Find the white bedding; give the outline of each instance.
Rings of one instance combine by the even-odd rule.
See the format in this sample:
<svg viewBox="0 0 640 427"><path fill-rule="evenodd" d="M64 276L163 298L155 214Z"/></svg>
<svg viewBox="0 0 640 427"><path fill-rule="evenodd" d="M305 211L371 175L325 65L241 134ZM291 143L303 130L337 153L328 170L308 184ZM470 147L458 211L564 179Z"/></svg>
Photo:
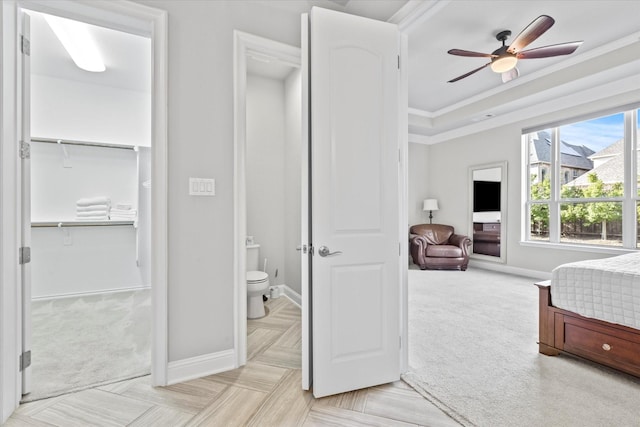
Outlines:
<svg viewBox="0 0 640 427"><path fill-rule="evenodd" d="M575 262L562 265L553 270L551 285L552 304L556 307L577 313L583 316L640 329L640 252L601 259Z"/></svg>

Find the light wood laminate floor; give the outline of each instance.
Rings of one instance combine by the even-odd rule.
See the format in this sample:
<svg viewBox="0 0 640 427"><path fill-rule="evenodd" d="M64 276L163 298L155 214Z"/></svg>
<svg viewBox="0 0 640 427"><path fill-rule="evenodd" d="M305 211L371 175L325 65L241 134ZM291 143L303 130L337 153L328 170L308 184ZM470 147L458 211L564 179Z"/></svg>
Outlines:
<svg viewBox="0 0 640 427"><path fill-rule="evenodd" d="M456 426L459 425L402 381L319 399L301 389L301 332L300 309L284 297L267 302L268 315L262 319L248 320L248 363L244 367L231 371L165 387L151 387L148 376L21 405L5 425L9 427L22 426L281 426Z"/></svg>

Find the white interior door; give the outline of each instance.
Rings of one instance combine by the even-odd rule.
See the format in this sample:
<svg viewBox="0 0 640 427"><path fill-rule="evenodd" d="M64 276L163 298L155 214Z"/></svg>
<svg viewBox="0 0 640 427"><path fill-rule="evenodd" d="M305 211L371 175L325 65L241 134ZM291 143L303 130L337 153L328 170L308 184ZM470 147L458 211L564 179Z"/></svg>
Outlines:
<svg viewBox="0 0 640 427"><path fill-rule="evenodd" d="M311 291L311 277L310 272L311 254L309 248L311 240L310 214L309 163L309 64L309 27L308 14L302 14L301 21L301 116L301 250L301 300L302 308L301 312L302 334L302 349L301 353L302 375L302 386L303 390L309 390L312 384L312 345L311 314L312 310Z"/></svg>
<svg viewBox="0 0 640 427"><path fill-rule="evenodd" d="M313 383L314 396L319 397L394 381L400 377L400 264L399 207L400 203L398 118L399 96L399 33L396 25L317 8L310 12L311 150L311 231L314 250L311 268Z"/></svg>
<svg viewBox="0 0 640 427"><path fill-rule="evenodd" d="M21 95L18 99L21 105L18 110L20 113L19 122L21 126L20 132L21 174L21 253L20 257L22 306L21 310L22 332L22 353L21 357L22 381L22 395L31 392L31 370L30 366L31 354L31 334L32 330L31 315L31 269L30 264L31 227L30 155L29 151L30 139L30 42L30 25L29 16L20 9L21 29L21 54L19 79L21 79Z"/></svg>

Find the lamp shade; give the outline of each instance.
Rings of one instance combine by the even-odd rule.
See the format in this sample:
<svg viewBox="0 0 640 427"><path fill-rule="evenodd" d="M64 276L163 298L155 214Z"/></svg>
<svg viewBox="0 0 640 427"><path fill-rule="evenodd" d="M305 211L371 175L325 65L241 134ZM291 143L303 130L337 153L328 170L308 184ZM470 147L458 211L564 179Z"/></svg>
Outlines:
<svg viewBox="0 0 640 427"><path fill-rule="evenodd" d="M439 209L437 199L425 199L423 203L423 210L426 211L434 211Z"/></svg>

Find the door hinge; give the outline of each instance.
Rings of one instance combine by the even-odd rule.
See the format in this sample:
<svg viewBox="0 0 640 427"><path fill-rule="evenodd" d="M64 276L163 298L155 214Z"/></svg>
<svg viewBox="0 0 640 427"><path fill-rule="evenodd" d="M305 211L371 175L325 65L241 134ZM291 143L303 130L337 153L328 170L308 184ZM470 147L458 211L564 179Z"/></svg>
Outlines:
<svg viewBox="0 0 640 427"><path fill-rule="evenodd" d="M31 247L20 247L19 250L19 263L20 265L29 263L31 261L30 248Z"/></svg>
<svg viewBox="0 0 640 427"><path fill-rule="evenodd" d="M29 143L24 141L20 141L19 154L21 159L30 159L30 145Z"/></svg>
<svg viewBox="0 0 640 427"><path fill-rule="evenodd" d="M402 244L400 241L399 243L399 255L400 257L402 253L401 246L402 248Z"/></svg>
<svg viewBox="0 0 640 427"><path fill-rule="evenodd" d="M400 55L398 55L397 58L398 65L398 69L400 69Z"/></svg>
<svg viewBox="0 0 640 427"><path fill-rule="evenodd" d="M399 336L399 347L401 350L402 346L402 336Z"/></svg>
<svg viewBox="0 0 640 427"><path fill-rule="evenodd" d="M31 350L24 352L20 355L19 360L19 365L20 371L23 371L31 365Z"/></svg>
<svg viewBox="0 0 640 427"><path fill-rule="evenodd" d="M21 52L26 55L29 56L30 56L30 40L23 35L21 35Z"/></svg>

